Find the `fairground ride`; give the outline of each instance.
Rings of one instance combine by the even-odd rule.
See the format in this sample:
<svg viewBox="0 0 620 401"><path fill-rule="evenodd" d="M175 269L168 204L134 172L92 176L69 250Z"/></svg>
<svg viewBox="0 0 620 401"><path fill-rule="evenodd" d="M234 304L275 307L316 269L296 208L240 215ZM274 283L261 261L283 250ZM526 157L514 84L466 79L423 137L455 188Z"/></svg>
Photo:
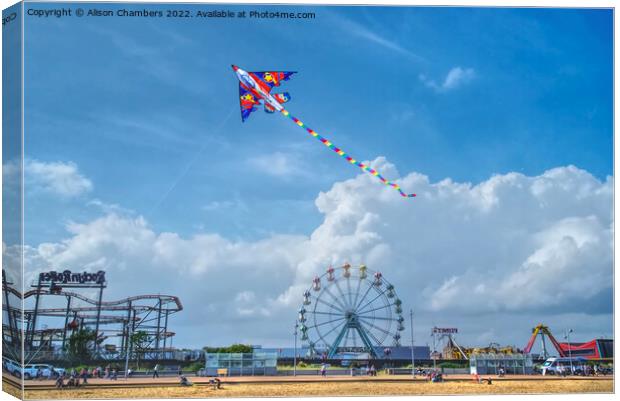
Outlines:
<svg viewBox="0 0 620 401"><path fill-rule="evenodd" d="M545 340L545 336L548 338L557 352L559 357L581 357L589 359L608 359L613 357L613 340L609 339L595 339L584 343L570 342L558 342L547 326L540 324L532 329L532 335L524 349L524 353L529 354L538 336L541 337L542 358L546 360L549 356ZM564 337L569 340L568 333Z"/></svg>
<svg viewBox="0 0 620 401"><path fill-rule="evenodd" d="M90 273L73 273L69 271L41 273L36 281L31 285L32 289L21 294L6 278L3 270L2 284L3 296L3 355L17 361L21 361L21 351L23 345L24 363L35 361L66 360L68 345L73 334L84 330L93 333L94 341L89 342L90 354L93 358L116 359L139 355L141 359L166 359L172 351L171 344L174 332L168 330L169 316L184 309L177 296L156 294L138 295L115 301L103 301L103 291L107 286L104 272ZM135 333L140 333L140 342L135 341Z"/></svg>
<svg viewBox="0 0 620 401"><path fill-rule="evenodd" d="M372 358L377 358L377 347L400 346L401 333L404 329L401 301L396 294L394 286L385 279L381 272L369 270L365 265L354 267L346 263L337 268L330 266L325 273L313 279L311 287L303 293L303 303L299 311L298 322L302 342L308 345L311 355L321 354L328 359L336 359L352 353L366 354Z"/></svg>

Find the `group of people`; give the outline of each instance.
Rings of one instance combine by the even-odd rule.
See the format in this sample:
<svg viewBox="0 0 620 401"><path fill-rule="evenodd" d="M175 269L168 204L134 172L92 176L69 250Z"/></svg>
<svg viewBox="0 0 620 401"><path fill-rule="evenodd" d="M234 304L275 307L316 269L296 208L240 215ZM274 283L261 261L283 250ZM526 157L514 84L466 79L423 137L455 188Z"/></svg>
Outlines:
<svg viewBox="0 0 620 401"><path fill-rule="evenodd" d="M443 374L441 371L437 370L430 370L426 376L428 382L443 382Z"/></svg>
<svg viewBox="0 0 620 401"><path fill-rule="evenodd" d="M117 369L111 369L109 365L104 370L100 367L96 367L89 371L89 369L85 367L78 371L76 368L72 369L70 375L64 372L57 377L55 384L57 388L74 387L78 387L82 385L88 384L88 378L103 378L113 380L117 380L118 376L118 372Z"/></svg>
<svg viewBox="0 0 620 401"><path fill-rule="evenodd" d="M594 376L598 376L601 371L600 367L598 365L590 366L591 365L579 366L573 365L573 367L560 365L558 368L558 372L560 376L564 377L568 375Z"/></svg>
<svg viewBox="0 0 620 401"><path fill-rule="evenodd" d="M56 388L61 389L67 387L79 387L80 385L79 381L79 377L72 375L67 378L65 373L63 372L56 380L55 384ZM66 384L65 380L67 380Z"/></svg>
<svg viewBox="0 0 620 401"><path fill-rule="evenodd" d="M590 376L597 376L602 373L602 370L599 365L586 365L584 366L573 366L573 374L579 375Z"/></svg>
<svg viewBox="0 0 620 401"><path fill-rule="evenodd" d="M80 372L74 368L68 376L65 372L57 376L56 383L56 388L77 387L88 383L88 378L103 378L117 381L118 373L117 369L113 369L108 365L104 370L100 367L95 367L90 371L86 368L82 368ZM182 372L181 368L179 366L178 373L181 386L192 386L193 384ZM156 364L153 369L152 377L154 378L159 377L160 368L159 364ZM127 377L132 377L133 373L131 369L127 369ZM220 388L219 380L218 378L217 388ZM41 372L37 372L37 376L39 376Z"/></svg>

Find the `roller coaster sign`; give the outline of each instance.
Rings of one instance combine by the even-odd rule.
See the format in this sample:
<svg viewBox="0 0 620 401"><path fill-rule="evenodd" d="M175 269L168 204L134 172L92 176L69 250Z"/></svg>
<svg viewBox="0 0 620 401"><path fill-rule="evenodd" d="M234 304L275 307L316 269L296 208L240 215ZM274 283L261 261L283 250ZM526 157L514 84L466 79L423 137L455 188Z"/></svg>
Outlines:
<svg viewBox="0 0 620 401"><path fill-rule="evenodd" d="M68 270L61 272L55 272L55 271L40 273L39 278L40 283L49 282L67 284L103 284L106 282L105 277L105 271L99 271L95 273L81 272L83 273L75 273Z"/></svg>
<svg viewBox="0 0 620 401"><path fill-rule="evenodd" d="M458 329L456 328L442 328L434 327L432 333L435 334L454 334L458 333Z"/></svg>

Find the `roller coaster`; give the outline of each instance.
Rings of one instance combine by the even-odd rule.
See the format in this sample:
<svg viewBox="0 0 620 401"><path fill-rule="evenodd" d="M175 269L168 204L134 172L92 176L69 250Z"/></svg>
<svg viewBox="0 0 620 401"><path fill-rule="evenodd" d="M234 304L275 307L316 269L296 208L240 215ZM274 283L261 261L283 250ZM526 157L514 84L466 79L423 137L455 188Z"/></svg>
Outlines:
<svg viewBox="0 0 620 401"><path fill-rule="evenodd" d="M68 346L72 335L83 330L93 333L93 341L89 341L90 355L95 359L118 359L137 356L142 359L169 359L173 354L172 339L175 333L169 330L169 316L184 309L178 297L169 295L153 294L133 296L114 301L103 301L103 292L107 285L104 272L90 273L73 273L69 271L44 273L30 286L34 289L22 293L6 278L3 270L2 280L3 300L3 355L20 361L23 346L24 363L31 363L35 361L66 360ZM135 340L135 333L141 333L139 345ZM96 293L96 300L91 296Z"/></svg>

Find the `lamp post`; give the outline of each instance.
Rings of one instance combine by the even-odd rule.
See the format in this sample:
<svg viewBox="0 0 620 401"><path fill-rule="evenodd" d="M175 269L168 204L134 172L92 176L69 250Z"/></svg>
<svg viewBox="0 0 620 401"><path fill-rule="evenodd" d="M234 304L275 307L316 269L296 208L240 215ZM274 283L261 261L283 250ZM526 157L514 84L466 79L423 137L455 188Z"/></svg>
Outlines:
<svg viewBox="0 0 620 401"><path fill-rule="evenodd" d="M294 360L293 375L296 376L297 355L297 341L298 327L298 323L296 320L294 327Z"/></svg>
<svg viewBox="0 0 620 401"><path fill-rule="evenodd" d="M569 356L570 367L571 371L571 375L575 374L574 373L573 368L572 355L571 351L570 334L574 331L571 329L567 330L565 330L565 335L564 337L567 341Z"/></svg>
<svg viewBox="0 0 620 401"><path fill-rule="evenodd" d="M414 342L413 321L413 309L411 309L410 311L410 315L411 335L411 351L412 371L412 375L415 380L415 365L414 346Z"/></svg>
<svg viewBox="0 0 620 401"><path fill-rule="evenodd" d="M132 345L133 327L135 320L136 315L136 311L133 309L133 318L130 322L129 318L127 321L127 333L125 363L125 379L128 379L129 362L130 354L132 350ZM132 306L131 300L129 303L130 310ZM130 317L132 316L130 313Z"/></svg>
<svg viewBox="0 0 620 401"><path fill-rule="evenodd" d="M432 336L433 338L433 352L432 356L433 362L433 370L436 370L436 361L437 357L436 352L436 343L435 328L433 328Z"/></svg>

